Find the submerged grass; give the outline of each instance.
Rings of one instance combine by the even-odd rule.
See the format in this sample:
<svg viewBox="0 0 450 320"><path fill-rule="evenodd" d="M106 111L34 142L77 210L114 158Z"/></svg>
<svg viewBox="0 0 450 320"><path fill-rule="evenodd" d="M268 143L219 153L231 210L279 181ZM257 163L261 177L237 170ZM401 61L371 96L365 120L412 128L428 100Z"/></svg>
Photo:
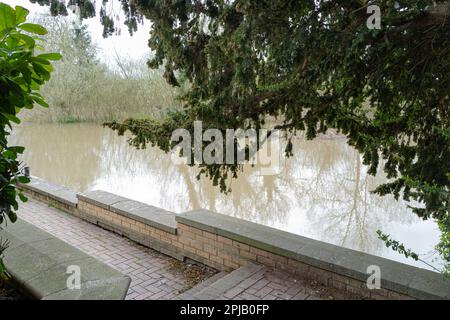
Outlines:
<svg viewBox="0 0 450 320"><path fill-rule="evenodd" d="M36 122L55 122L64 123L93 122L100 123L113 120L122 120L128 117L142 118L150 116L157 117L166 110L170 108L180 108L180 103L176 98L178 93L165 81L159 71L148 70L145 74L132 78L125 78L119 74L106 70L81 70L72 72L68 70L58 70L58 65L52 79L41 91L51 107L47 109L41 108L35 108L24 113L24 120ZM60 69L67 69L68 65Z"/></svg>
<svg viewBox="0 0 450 320"><path fill-rule="evenodd" d="M41 17L37 22L44 25L49 31L45 38L46 43L45 48L50 52L62 52L63 59L54 63L54 69L51 79L42 89L42 93L50 107L46 109L40 107L25 111L21 116L25 121L66 123L89 122L100 123L115 120L122 120L129 117L142 118L151 116L157 117L168 109L179 108L181 103L176 98L180 92L165 82L162 71L149 69L146 64L146 58L135 60L115 54L115 62L112 67L105 66L98 58L99 54L96 47L91 41L90 35L84 27L76 30L65 18L49 18Z"/></svg>

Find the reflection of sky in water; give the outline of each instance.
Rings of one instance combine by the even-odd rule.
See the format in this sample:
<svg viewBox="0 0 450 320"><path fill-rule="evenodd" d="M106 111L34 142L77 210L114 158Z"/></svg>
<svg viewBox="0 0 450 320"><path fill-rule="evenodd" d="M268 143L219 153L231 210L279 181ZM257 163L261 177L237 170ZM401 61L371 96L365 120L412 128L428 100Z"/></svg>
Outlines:
<svg viewBox="0 0 450 320"><path fill-rule="evenodd" d="M252 221L301 235L363 251L423 267L423 263L408 260L386 248L376 237L375 230L381 229L422 255L431 252L439 239L438 227L431 221L422 221L412 214L403 202L398 202L390 197L379 197L369 192L385 180L382 174L375 177L367 175L359 155L340 138L324 137L310 142L299 138L294 147L295 155L292 159L282 159L280 173L275 176L261 176L257 167L245 169L231 184L232 192L227 195L222 194L206 179L196 180L196 168L172 164L170 156L154 148L138 151L128 146L125 139L108 130L96 125L84 124L60 125L26 125L16 128L14 142L26 146L25 162L31 167L32 174L54 183L65 185L79 191L101 189L173 211L178 213L200 207Z"/></svg>

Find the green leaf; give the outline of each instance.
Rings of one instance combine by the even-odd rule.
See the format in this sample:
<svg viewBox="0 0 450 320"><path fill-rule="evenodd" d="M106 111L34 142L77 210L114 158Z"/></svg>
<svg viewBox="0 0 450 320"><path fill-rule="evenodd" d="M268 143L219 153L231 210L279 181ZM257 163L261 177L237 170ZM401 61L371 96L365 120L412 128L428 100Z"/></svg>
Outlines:
<svg viewBox="0 0 450 320"><path fill-rule="evenodd" d="M20 119L15 116L16 115L6 114L5 112L4 116L9 120L17 124L20 124L21 123Z"/></svg>
<svg viewBox="0 0 450 320"><path fill-rule="evenodd" d="M12 28L7 28L5 29L0 29L0 39L4 39L6 35L10 32ZM6 48L2 48L2 50L6 50ZM0 45L2 44L0 41Z"/></svg>
<svg viewBox="0 0 450 320"><path fill-rule="evenodd" d="M20 193L19 192L19 197L22 202L27 202L28 200L28 199L24 194Z"/></svg>
<svg viewBox="0 0 450 320"><path fill-rule="evenodd" d="M32 63L35 72L38 76L47 81L50 79L50 74L48 70L42 65L34 62L35 63Z"/></svg>
<svg viewBox="0 0 450 320"><path fill-rule="evenodd" d="M16 13L15 18L16 16L16 23L22 23L26 21L26 17L28 16L29 12L30 11L20 6L16 6L15 9Z"/></svg>
<svg viewBox="0 0 450 320"><path fill-rule="evenodd" d="M9 213L8 211L8 216L12 223L13 223L17 221L17 216L15 212L11 211Z"/></svg>
<svg viewBox="0 0 450 320"><path fill-rule="evenodd" d="M37 24L27 23L25 23L18 26L18 27L23 30L34 34L43 35L47 34L47 30L43 27Z"/></svg>
<svg viewBox="0 0 450 320"><path fill-rule="evenodd" d="M2 276L3 277L6 271L6 269L4 265L3 261L0 257L0 276Z"/></svg>
<svg viewBox="0 0 450 320"><path fill-rule="evenodd" d="M22 154L24 152L25 148L26 147L20 146L10 146L12 147L8 147L8 149L19 154Z"/></svg>
<svg viewBox="0 0 450 320"><path fill-rule="evenodd" d="M58 53L46 53L48 54L43 54L36 56L39 58L41 58L49 60L60 60L62 57L62 55Z"/></svg>
<svg viewBox="0 0 450 320"><path fill-rule="evenodd" d="M6 159L15 160L17 157L15 153L9 150L5 150L2 154L2 156Z"/></svg>
<svg viewBox="0 0 450 320"><path fill-rule="evenodd" d="M16 24L16 15L13 8L6 4L2 3L0 3L0 31L7 28L14 27Z"/></svg>
<svg viewBox="0 0 450 320"><path fill-rule="evenodd" d="M32 100L39 104L40 105L46 108L50 107L49 106L41 97L35 96L31 96Z"/></svg>
<svg viewBox="0 0 450 320"><path fill-rule="evenodd" d="M31 36L21 33L15 33L17 34L12 34L11 37L12 38L16 39L23 42L30 47L34 47L35 43L35 41Z"/></svg>
<svg viewBox="0 0 450 320"><path fill-rule="evenodd" d="M29 59L30 61L38 63L42 65L48 65L51 63L48 60L39 56L35 56L37 57L33 57Z"/></svg>
<svg viewBox="0 0 450 320"><path fill-rule="evenodd" d="M24 184L26 184L30 182L30 179L28 177L24 176L19 176L18 179L19 183Z"/></svg>

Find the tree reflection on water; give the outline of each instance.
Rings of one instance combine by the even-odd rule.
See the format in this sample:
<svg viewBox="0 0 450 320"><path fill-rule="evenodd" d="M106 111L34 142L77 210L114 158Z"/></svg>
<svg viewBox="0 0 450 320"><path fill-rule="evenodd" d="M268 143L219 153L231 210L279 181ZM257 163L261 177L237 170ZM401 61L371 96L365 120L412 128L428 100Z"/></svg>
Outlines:
<svg viewBox="0 0 450 320"><path fill-rule="evenodd" d="M387 179L381 173L374 177L367 174L366 167L362 164L360 155L346 143L345 138L331 134L308 142L301 136L295 140L293 158L283 159L280 173L272 176L262 176L258 166L247 165L236 180L231 181L232 192L225 195L207 179L197 180L197 168L173 164L170 155L151 147L145 150L136 150L128 145L125 137L119 137L109 130L93 124L33 124L20 126L14 130L13 142L27 147L23 160L31 167L32 174L54 183L65 185L79 191L91 189L102 189L177 212L202 208L230 215L332 243L371 253L395 257L382 248L382 243L376 239L375 230L393 227L405 228L410 225L417 230L422 224L409 210L403 201L397 201L390 196L380 197L369 192ZM433 225L426 228L435 233L428 235L424 249L431 250L438 239L438 229Z"/></svg>

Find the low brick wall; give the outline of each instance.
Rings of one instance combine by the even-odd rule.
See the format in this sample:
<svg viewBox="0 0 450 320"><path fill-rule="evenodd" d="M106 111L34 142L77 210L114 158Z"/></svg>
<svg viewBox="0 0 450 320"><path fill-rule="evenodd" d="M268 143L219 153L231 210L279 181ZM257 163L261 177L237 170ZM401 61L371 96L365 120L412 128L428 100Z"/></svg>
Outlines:
<svg viewBox="0 0 450 320"><path fill-rule="evenodd" d="M111 211L94 204L87 202L84 197L80 197L78 207L79 212L78 216L93 223L97 224L104 228L115 232L131 239L139 243L171 256L175 257L182 261L183 257L178 251L177 247L179 244L178 236L176 234L176 229L169 231L163 230L147 223L144 223L117 213Z"/></svg>
<svg viewBox="0 0 450 320"><path fill-rule="evenodd" d="M81 218L127 237L139 243L181 260L188 258L217 269L227 271L236 269L252 261L283 270L305 279L314 280L325 285L373 299L450 299L450 281L439 274L390 260L303 237L232 217L204 210L200 210L177 214L155 207L102 191L91 191L86 193L76 195L77 201L75 207L67 204L67 199L63 199L60 208ZM46 187L45 183L38 179L33 179L30 186L23 187L40 200L53 204L61 200L61 195L49 196L55 187ZM381 289L369 290L366 284L368 266L378 266L381 271Z"/></svg>
<svg viewBox="0 0 450 320"><path fill-rule="evenodd" d="M316 281L325 285L353 293L368 298L379 298L384 299L388 298L403 299L408 297L390 290L382 289L373 291L368 290L365 282L360 281L315 267L291 258L268 251L212 233L205 231L179 223L179 240L186 255L205 264L219 266L219 268L227 270L232 269L236 269L244 265L249 261L253 261L288 272L294 275Z"/></svg>
<svg viewBox="0 0 450 320"><path fill-rule="evenodd" d="M30 183L25 185L20 185L19 188L28 195L39 201L49 204L49 205L69 213L77 215L77 205L78 201L75 192L65 187L52 184L38 178L33 177Z"/></svg>

